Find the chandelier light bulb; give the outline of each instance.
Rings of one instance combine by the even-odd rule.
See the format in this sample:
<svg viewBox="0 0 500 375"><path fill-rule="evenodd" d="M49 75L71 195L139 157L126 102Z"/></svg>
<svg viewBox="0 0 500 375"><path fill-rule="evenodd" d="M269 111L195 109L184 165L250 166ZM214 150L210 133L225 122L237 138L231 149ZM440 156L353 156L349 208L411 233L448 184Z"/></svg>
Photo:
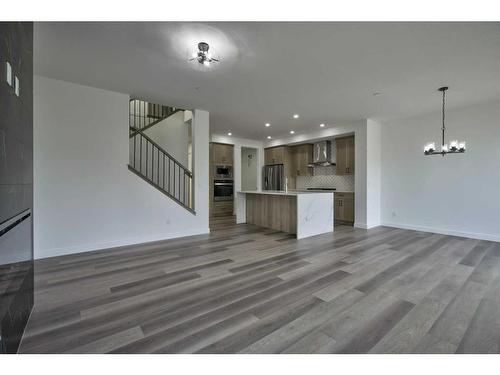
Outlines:
<svg viewBox="0 0 500 375"><path fill-rule="evenodd" d="M459 150L461 151L465 151L466 143L464 142L460 142L458 146Z"/></svg>
<svg viewBox="0 0 500 375"><path fill-rule="evenodd" d="M456 140L454 140L450 142L450 148L452 151L456 151L458 148L458 141Z"/></svg>
<svg viewBox="0 0 500 375"><path fill-rule="evenodd" d="M427 152L431 152L435 151L435 143L429 143L424 147L424 151Z"/></svg>
<svg viewBox="0 0 500 375"><path fill-rule="evenodd" d="M441 151L444 152L448 152L448 146L447 144L443 144L441 147Z"/></svg>

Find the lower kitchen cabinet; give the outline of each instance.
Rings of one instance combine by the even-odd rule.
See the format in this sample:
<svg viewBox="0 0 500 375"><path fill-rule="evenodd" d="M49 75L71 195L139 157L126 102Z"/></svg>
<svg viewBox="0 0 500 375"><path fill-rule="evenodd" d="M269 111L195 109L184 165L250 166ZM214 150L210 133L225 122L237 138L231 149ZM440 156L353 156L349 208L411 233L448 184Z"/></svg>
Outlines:
<svg viewBox="0 0 500 375"><path fill-rule="evenodd" d="M214 217L226 216L230 216L233 215L233 200L229 200L227 201L214 201L212 204L211 216Z"/></svg>
<svg viewBox="0 0 500 375"><path fill-rule="evenodd" d="M334 218L336 222L341 223L354 224L354 193L334 193Z"/></svg>

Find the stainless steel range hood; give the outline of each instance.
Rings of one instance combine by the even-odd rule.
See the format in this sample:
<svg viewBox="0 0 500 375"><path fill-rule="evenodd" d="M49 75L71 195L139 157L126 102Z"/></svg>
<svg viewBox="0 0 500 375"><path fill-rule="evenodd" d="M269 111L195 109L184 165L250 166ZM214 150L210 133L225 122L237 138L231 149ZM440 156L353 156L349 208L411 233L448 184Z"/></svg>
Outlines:
<svg viewBox="0 0 500 375"><path fill-rule="evenodd" d="M318 142L313 145L313 162L309 165L310 167L321 166L325 166L336 165L332 158L332 142L328 140L324 141Z"/></svg>

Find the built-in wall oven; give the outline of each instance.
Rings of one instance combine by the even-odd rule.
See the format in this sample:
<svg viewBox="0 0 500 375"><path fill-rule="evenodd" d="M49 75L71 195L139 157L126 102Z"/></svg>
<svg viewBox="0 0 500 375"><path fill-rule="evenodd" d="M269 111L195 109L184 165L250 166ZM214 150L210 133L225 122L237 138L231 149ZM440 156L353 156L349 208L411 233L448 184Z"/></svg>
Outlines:
<svg viewBox="0 0 500 375"><path fill-rule="evenodd" d="M217 179L231 179L233 178L232 167L233 166L225 165L215 165L214 168L214 178Z"/></svg>
<svg viewBox="0 0 500 375"><path fill-rule="evenodd" d="M234 188L233 180L218 179L214 179L214 201L220 201L233 200L233 186Z"/></svg>

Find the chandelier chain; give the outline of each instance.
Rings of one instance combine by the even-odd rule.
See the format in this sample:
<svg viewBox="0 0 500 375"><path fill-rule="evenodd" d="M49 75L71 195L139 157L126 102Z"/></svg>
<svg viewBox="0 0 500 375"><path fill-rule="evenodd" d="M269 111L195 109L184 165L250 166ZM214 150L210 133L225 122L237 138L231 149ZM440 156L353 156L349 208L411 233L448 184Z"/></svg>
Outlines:
<svg viewBox="0 0 500 375"><path fill-rule="evenodd" d="M442 128L444 131L445 127L445 91L443 91L442 104Z"/></svg>

